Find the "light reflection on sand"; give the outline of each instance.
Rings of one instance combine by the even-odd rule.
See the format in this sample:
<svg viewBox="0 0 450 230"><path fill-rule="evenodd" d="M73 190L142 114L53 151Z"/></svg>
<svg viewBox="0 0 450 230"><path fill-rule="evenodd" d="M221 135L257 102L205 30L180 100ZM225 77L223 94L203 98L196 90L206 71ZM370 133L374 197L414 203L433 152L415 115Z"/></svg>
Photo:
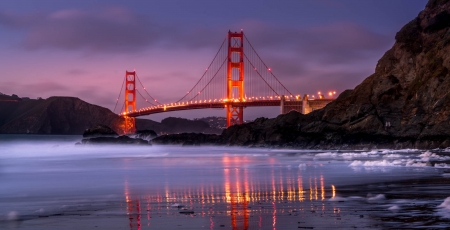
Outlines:
<svg viewBox="0 0 450 230"><path fill-rule="evenodd" d="M191 216L207 217L210 229L223 225L229 226L233 229L247 229L258 226L270 226L274 229L278 228L277 216L290 213L296 216L302 213L320 211L324 212L328 209L333 210L334 214L339 214L339 208L334 207L326 207L331 204L323 202L327 199L335 197L338 189L333 185L326 187L325 178L319 171L317 175L302 176L302 170L280 170L270 169L270 178L256 176L243 166L252 160L245 157L235 157L225 156L221 159L223 170L223 179L217 178L218 181L223 181L223 183L213 183L188 186L182 189L172 188L170 184L166 183L164 189L145 193L137 193L130 195L129 181L124 182L124 197L130 229L141 229L142 225L151 227L151 217L163 213L171 216L184 208L195 212ZM217 216L228 216L228 224L222 220L216 224ZM308 187L304 188L305 180L309 182ZM305 194L309 194L309 199L305 201ZM321 202L320 205L310 203L312 202ZM298 205L306 202L311 204ZM142 205L147 209L141 209ZM146 217L143 221L142 215Z"/></svg>
<svg viewBox="0 0 450 230"><path fill-rule="evenodd" d="M450 154L445 152L402 151L342 152L326 152L303 150L280 150L222 147L193 147L185 148L177 146L132 147L124 146L95 146L75 147L71 136L67 141L39 136L35 141L27 135L22 141L0 140L0 182L5 189L0 190L0 229L95 229L138 229L289 229L301 227L328 228L357 228L371 229L407 227L404 222L406 217L418 227L429 222L430 216L434 216L434 225L444 226L447 222L441 218L449 208L438 207L448 197L450 184L446 167L450 162ZM194 214L180 214L182 204ZM172 206L179 203L180 209Z"/></svg>

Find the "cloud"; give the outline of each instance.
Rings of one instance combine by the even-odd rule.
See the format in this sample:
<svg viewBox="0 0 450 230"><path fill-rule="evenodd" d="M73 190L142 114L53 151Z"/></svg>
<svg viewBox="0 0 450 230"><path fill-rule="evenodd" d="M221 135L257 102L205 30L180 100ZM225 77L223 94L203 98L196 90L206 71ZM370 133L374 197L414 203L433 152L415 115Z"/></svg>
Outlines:
<svg viewBox="0 0 450 230"><path fill-rule="evenodd" d="M18 14L14 12L10 11L1 11L0 9L0 26L3 26L10 29L20 29L29 28L36 25L40 23L45 15L41 13L35 13L37 12L26 14Z"/></svg>
<svg viewBox="0 0 450 230"><path fill-rule="evenodd" d="M244 28L249 28L244 31L252 44L258 52L264 51L266 53L271 50L290 50L298 57L302 57L303 60L313 60L322 62L324 64L333 64L356 60L360 59L375 52L385 51L393 43L393 39L381 34L372 31L355 23L347 22L338 22L331 24L311 26L303 28L299 27L295 27L277 26L259 21L245 21L240 26Z"/></svg>
<svg viewBox="0 0 450 230"><path fill-rule="evenodd" d="M242 28L254 46L258 51L280 49L289 49L301 56L318 59L325 64L331 64L342 61L359 59L374 51L385 50L394 40L377 33L355 23L343 22L305 27L288 25L276 25L258 20L247 20L227 27L220 25L213 27L172 24L154 20L150 16L137 13L123 7L111 6L96 10L66 9L48 13L39 13L19 14L7 11L0 11L0 24L12 29L20 29L25 30L25 37L22 45L29 50L35 50L49 48L67 50L81 50L93 52L136 52L153 46L164 47L168 49L218 49L229 28Z"/></svg>
<svg viewBox="0 0 450 230"><path fill-rule="evenodd" d="M25 37L22 45L29 50L36 50L46 48L50 48L66 50L84 50L98 52L108 52L125 51L132 52L146 47L160 40L160 26L152 22L144 15L136 14L125 8L121 7L107 7L98 11L90 10L68 9L61 10L49 13L38 13L20 14L8 11L0 11L0 25L13 30L25 30Z"/></svg>
<svg viewBox="0 0 450 230"><path fill-rule="evenodd" d="M44 48L55 48L67 50L83 50L107 52L116 51L134 51L147 46L157 41L159 35L157 26L153 25L142 16L136 15L124 8L116 7L105 9L97 13L88 11L84 11L73 9L58 11L47 15L43 21L37 25L30 28L23 45L30 50L34 50Z"/></svg>
<svg viewBox="0 0 450 230"><path fill-rule="evenodd" d="M80 95L78 97L83 100L94 104L113 109L116 102L115 98L118 96L111 92L106 92L95 87L88 87L88 88L81 90L76 91L72 94L76 95ZM120 108L119 107L116 111L120 110Z"/></svg>
<svg viewBox="0 0 450 230"><path fill-rule="evenodd" d="M21 87L23 87L29 90L32 90L36 92L48 92L52 91L57 92L63 92L69 89L69 87L67 87L61 84L54 82L48 81L46 82L41 82L26 84Z"/></svg>
<svg viewBox="0 0 450 230"><path fill-rule="evenodd" d="M88 72L82 69L71 69L66 72L67 74L67 75L71 76L75 76L86 75Z"/></svg>
<svg viewBox="0 0 450 230"><path fill-rule="evenodd" d="M9 92L17 94L22 97L21 93L22 94L26 94L22 96L27 96L34 95L38 97L45 97L58 94L59 93L64 93L69 92L70 88L64 85L51 81L41 81L43 82L29 83L22 84L15 82L0 82L0 91L5 92Z"/></svg>

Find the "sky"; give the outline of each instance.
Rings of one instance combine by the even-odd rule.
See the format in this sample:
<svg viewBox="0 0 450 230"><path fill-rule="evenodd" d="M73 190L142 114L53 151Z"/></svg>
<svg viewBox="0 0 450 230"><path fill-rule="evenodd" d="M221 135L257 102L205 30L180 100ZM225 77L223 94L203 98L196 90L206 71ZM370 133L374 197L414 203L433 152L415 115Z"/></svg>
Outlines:
<svg viewBox="0 0 450 230"><path fill-rule="evenodd" d="M285 86L294 94L315 94L319 91L335 91L339 93L347 89L352 89L373 73L377 62L395 42L395 34L425 7L427 0L288 0L284 1L270 0L190 0L145 1L103 0L82 1L68 0L1 0L0 5L0 93L31 98L57 96L72 96L113 110L126 72L135 69L149 93L163 103L173 102L182 97L201 76L219 48L228 31L243 31L264 61ZM158 121L169 116L191 118L210 116L225 116L225 110L211 109L156 114L146 118ZM245 108L244 119L250 120L260 117L274 117L281 111L276 107L261 108Z"/></svg>

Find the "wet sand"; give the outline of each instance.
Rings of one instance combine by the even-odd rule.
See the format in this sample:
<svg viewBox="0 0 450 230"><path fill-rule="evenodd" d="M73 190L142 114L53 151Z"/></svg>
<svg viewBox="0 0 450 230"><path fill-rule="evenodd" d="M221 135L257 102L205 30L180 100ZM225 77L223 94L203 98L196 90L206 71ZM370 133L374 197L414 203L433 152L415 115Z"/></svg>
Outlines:
<svg viewBox="0 0 450 230"><path fill-rule="evenodd" d="M75 148L71 141L45 144L40 139L38 143L18 142L0 145L0 182L5 189L0 190L0 229L210 229L409 229L413 228L432 229L445 229L449 227L450 205L439 207L450 194L450 179L448 169L449 153L435 153L419 151L331 152L296 150L280 150L202 147L185 148L174 146L143 148L98 147L88 148Z"/></svg>
<svg viewBox="0 0 450 230"><path fill-rule="evenodd" d="M85 203L77 202L62 206L58 209L44 211L31 215L19 216L14 220L5 220L0 224L1 229L357 229L386 229L431 228L444 229L449 227L448 220L437 214L437 207L450 193L450 178L442 177L431 177L418 179L370 184L346 186L339 188L339 193L334 195L332 190L323 191L306 190L302 193L297 191L286 191L278 193L261 191L257 194L232 193L228 194L214 193L174 195L170 198L153 194L129 194L119 201L114 198L106 199L100 202L94 200ZM384 198L371 200L366 196L372 194L374 198L378 194L383 194ZM394 205L400 206L398 210L389 210ZM193 213L181 213L187 211L193 211ZM323 193L327 196L322 199Z"/></svg>

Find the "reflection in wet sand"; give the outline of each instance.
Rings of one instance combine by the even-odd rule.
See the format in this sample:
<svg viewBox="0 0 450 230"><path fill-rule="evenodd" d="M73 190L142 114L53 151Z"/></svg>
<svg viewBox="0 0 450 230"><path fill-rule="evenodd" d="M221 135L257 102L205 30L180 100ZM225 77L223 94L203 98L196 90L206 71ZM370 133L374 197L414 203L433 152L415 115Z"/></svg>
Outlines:
<svg viewBox="0 0 450 230"><path fill-rule="evenodd" d="M448 171L450 156L450 151L423 152L406 150L394 150L363 152L329 152L222 147L203 147L155 146L151 148L110 146L94 147L73 147L80 137L50 137L27 135L22 137L4 136L0 140L0 177L2 186L7 189L0 189L0 229L112 229L280 229L312 228L317 229L388 229L411 228L448 228L448 206L443 204L450 194L450 179ZM193 214L181 214L183 204L187 210L194 210Z"/></svg>
<svg viewBox="0 0 450 230"><path fill-rule="evenodd" d="M172 188L171 184L166 183L164 189L130 194L129 182L125 181L125 194L126 210L129 220L130 229L141 229L142 215L147 216L145 226L151 226L152 216L171 215L178 216L183 208L194 211L190 217L201 217L206 218L210 229L224 227L224 223L232 229L248 229L252 226L267 229L268 225L275 230L281 225L277 219L282 215L292 215L297 216L303 212L325 211L330 204L323 201L336 196L336 189L334 185L326 186L325 177L319 170L304 176L302 171L297 169L283 170L276 170L276 167L270 167L269 176L262 176L250 172L247 168L241 166L250 160L243 157L236 157L224 156L222 160L223 179L218 178L217 183L206 183L194 184L181 188ZM328 207L335 213L338 208ZM219 217L228 217L228 221L224 221ZM142 212L141 203L147 208ZM309 199L305 201L305 194L309 194ZM308 187L304 187L306 183Z"/></svg>

